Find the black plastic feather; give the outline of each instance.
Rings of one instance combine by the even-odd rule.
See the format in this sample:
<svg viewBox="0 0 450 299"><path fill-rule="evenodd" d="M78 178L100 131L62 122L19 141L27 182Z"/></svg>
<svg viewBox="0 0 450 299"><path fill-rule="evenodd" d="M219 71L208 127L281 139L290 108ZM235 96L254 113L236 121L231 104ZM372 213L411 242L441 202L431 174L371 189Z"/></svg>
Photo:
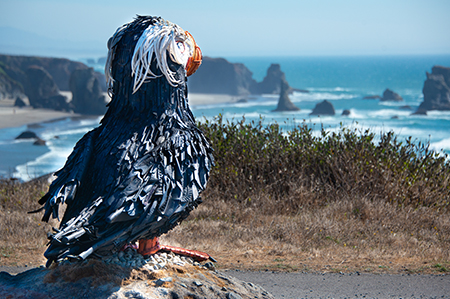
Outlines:
<svg viewBox="0 0 450 299"><path fill-rule="evenodd" d="M186 217L201 202L199 194L205 188L213 161L212 149L202 132L197 128L187 101L185 70L179 65L168 60L171 69L183 83L175 87L170 85L163 75L144 84L133 95L130 62L136 40L148 26L154 23L153 17L140 17L120 30L120 35L109 41L113 52L111 65L112 87L112 100L100 126L87 134L78 142L63 168L56 173L58 177L51 185L48 192L39 202L45 209L43 220L48 221L51 215L57 216L59 204L66 202L67 208L58 230L49 237L51 243L45 254L49 264L67 257L84 258L93 253L101 254L119 249L125 244L139 239L156 237L170 230Z"/></svg>

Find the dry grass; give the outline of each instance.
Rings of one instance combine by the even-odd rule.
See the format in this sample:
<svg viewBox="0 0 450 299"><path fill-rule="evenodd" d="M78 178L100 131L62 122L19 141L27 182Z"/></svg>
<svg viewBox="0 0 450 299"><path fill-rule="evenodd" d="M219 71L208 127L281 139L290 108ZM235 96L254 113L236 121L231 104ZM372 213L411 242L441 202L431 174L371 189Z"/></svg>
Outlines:
<svg viewBox="0 0 450 299"><path fill-rule="evenodd" d="M45 262L43 255L47 241L46 236L53 226L58 226L54 220L50 224L40 221L42 214L28 214L27 212L40 208L37 201L44 193L48 188L48 184L42 181L37 180L32 182L22 184L14 180L0 180L0 265L16 265L39 266Z"/></svg>
<svg viewBox="0 0 450 299"><path fill-rule="evenodd" d="M322 132L322 137L313 137L309 128L302 127L290 134L282 134L276 126L264 128L260 125L223 124L220 119L215 123L207 123L202 126L216 151L216 164L207 189L202 195L204 202L180 225L162 238L162 243L205 251L218 260L217 268L232 268L289 271L347 272L352 271L383 273L442 273L450 271L450 165L446 159L428 150L426 145L414 145L410 140L402 144L390 133L380 137L381 143L375 145L373 133L367 132L352 132L345 129L341 132L330 134ZM46 232L50 231L51 225L40 222L41 214L25 214L37 208L37 200L46 191L47 185L41 182L21 183L3 179L0 183L0 265L39 265L44 263L43 253L46 247Z"/></svg>
<svg viewBox="0 0 450 299"><path fill-rule="evenodd" d="M164 238L165 242L194 248L208 252L220 261L219 267L262 270L295 271L347 272L351 271L400 273L405 271L411 273L417 272L426 273L446 272L450 265L449 235L450 225L448 214L440 213L424 207L415 209L395 207L388 203L375 203L368 198L346 196L321 208L305 207L295 215L277 215L260 213L257 209L243 205L230 205L223 201L210 200L209 195L205 197L205 202L184 222ZM252 201L265 200L255 196Z"/></svg>

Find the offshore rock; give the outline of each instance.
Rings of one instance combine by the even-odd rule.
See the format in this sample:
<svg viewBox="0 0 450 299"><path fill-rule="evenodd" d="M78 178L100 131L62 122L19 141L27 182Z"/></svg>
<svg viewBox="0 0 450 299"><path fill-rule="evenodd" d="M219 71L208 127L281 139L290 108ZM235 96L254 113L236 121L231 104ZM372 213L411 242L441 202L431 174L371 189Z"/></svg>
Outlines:
<svg viewBox="0 0 450 299"><path fill-rule="evenodd" d="M39 138L35 132L29 131L24 131L15 138L16 140L23 139L35 139Z"/></svg>
<svg viewBox="0 0 450 299"><path fill-rule="evenodd" d="M12 294L18 298L71 298L75 293L78 298L107 298L111 299L132 298L226 298L259 298L270 299L274 297L262 288L252 283L247 283L222 273L210 270L188 258L178 256L171 254L152 256L148 261L129 252L121 255L120 260L117 255L108 258L108 260L90 259L83 261L61 263L50 268L35 268L14 276L4 272L0 272L0 298L7 298Z"/></svg>
<svg viewBox="0 0 450 299"><path fill-rule="evenodd" d="M252 90L254 94L275 94L281 92L280 80L285 80L283 81L287 84L287 88L285 87L288 93L291 93L292 91L287 82L285 78L285 74L281 70L280 64L271 64L267 71L266 75L262 82L256 83Z"/></svg>
<svg viewBox="0 0 450 299"><path fill-rule="evenodd" d="M349 116L351 113L351 111L347 109L344 109L341 115L344 116Z"/></svg>
<svg viewBox="0 0 450 299"><path fill-rule="evenodd" d="M423 92L424 98L423 102L419 105L418 111L423 110L423 111L436 110L450 110L450 68L441 66L433 66L431 74L427 72L427 78L424 83Z"/></svg>
<svg viewBox="0 0 450 299"><path fill-rule="evenodd" d="M40 138L37 138L35 142L34 141L33 145L40 146L44 146L46 145L46 141Z"/></svg>
<svg viewBox="0 0 450 299"><path fill-rule="evenodd" d="M103 115L106 111L106 104L104 95L98 79L92 67L87 69L78 69L73 72L70 78L70 89L73 94L71 104L75 113L93 115Z"/></svg>
<svg viewBox="0 0 450 299"><path fill-rule="evenodd" d="M31 66L27 69L26 74L27 78L25 86L25 94L28 96L30 104L33 108L44 108L57 110L62 111L69 111L70 107L66 100L66 97L60 94L60 92L51 75L43 68L39 66Z"/></svg>
<svg viewBox="0 0 450 299"><path fill-rule="evenodd" d="M331 102L327 101L329 100L325 100L319 103L318 103L310 114L310 115L329 116L335 115L335 111L334 107Z"/></svg>
<svg viewBox="0 0 450 299"><path fill-rule="evenodd" d="M386 89L383 93L382 98L381 96L380 101L393 101L398 102L403 101L403 98L398 94L389 89Z"/></svg>
<svg viewBox="0 0 450 299"><path fill-rule="evenodd" d="M280 88L280 95L277 108L272 112L289 111L296 111L300 110L296 105L292 103L289 97L289 89L290 89L289 85L283 75L281 79L281 83L279 84Z"/></svg>

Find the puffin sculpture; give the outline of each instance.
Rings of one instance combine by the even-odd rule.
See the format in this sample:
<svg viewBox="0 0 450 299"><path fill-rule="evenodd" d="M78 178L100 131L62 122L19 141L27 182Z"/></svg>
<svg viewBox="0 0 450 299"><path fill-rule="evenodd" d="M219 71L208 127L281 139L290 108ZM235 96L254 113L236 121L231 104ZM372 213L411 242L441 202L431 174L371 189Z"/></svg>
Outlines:
<svg viewBox="0 0 450 299"><path fill-rule="evenodd" d="M214 162L212 147L197 126L187 100L187 77L193 74L201 64L202 54L191 34L178 26L159 17L137 16L133 21L120 27L108 41L109 50L105 71L111 101L99 126L86 134L78 141L63 168L55 173L57 177L50 186L48 191L39 201L45 211L42 220L47 222L51 217L59 219L58 209L64 202L67 206L59 228L49 235L49 245L44 255L47 259L47 266L67 258L84 259L91 255L102 256L122 249L129 244L139 241L138 252L145 256L162 249L171 249L158 243L157 237L169 231L182 221L201 201L199 195L205 188Z"/></svg>

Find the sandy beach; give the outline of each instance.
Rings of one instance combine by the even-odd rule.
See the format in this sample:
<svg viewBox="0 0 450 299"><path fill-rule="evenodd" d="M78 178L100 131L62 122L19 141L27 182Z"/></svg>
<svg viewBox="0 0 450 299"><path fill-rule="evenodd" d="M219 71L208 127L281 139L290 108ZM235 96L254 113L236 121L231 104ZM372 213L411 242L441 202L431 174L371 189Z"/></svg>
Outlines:
<svg viewBox="0 0 450 299"><path fill-rule="evenodd" d="M80 115L72 113L58 111L47 109L34 109L30 107L19 108L14 106L14 100L0 100L0 129L11 127L18 127L24 125L28 125L70 117L79 117ZM199 94L193 93L188 95L190 106L224 103L236 101L237 97L228 95L212 94ZM69 93L65 95L71 94Z"/></svg>

